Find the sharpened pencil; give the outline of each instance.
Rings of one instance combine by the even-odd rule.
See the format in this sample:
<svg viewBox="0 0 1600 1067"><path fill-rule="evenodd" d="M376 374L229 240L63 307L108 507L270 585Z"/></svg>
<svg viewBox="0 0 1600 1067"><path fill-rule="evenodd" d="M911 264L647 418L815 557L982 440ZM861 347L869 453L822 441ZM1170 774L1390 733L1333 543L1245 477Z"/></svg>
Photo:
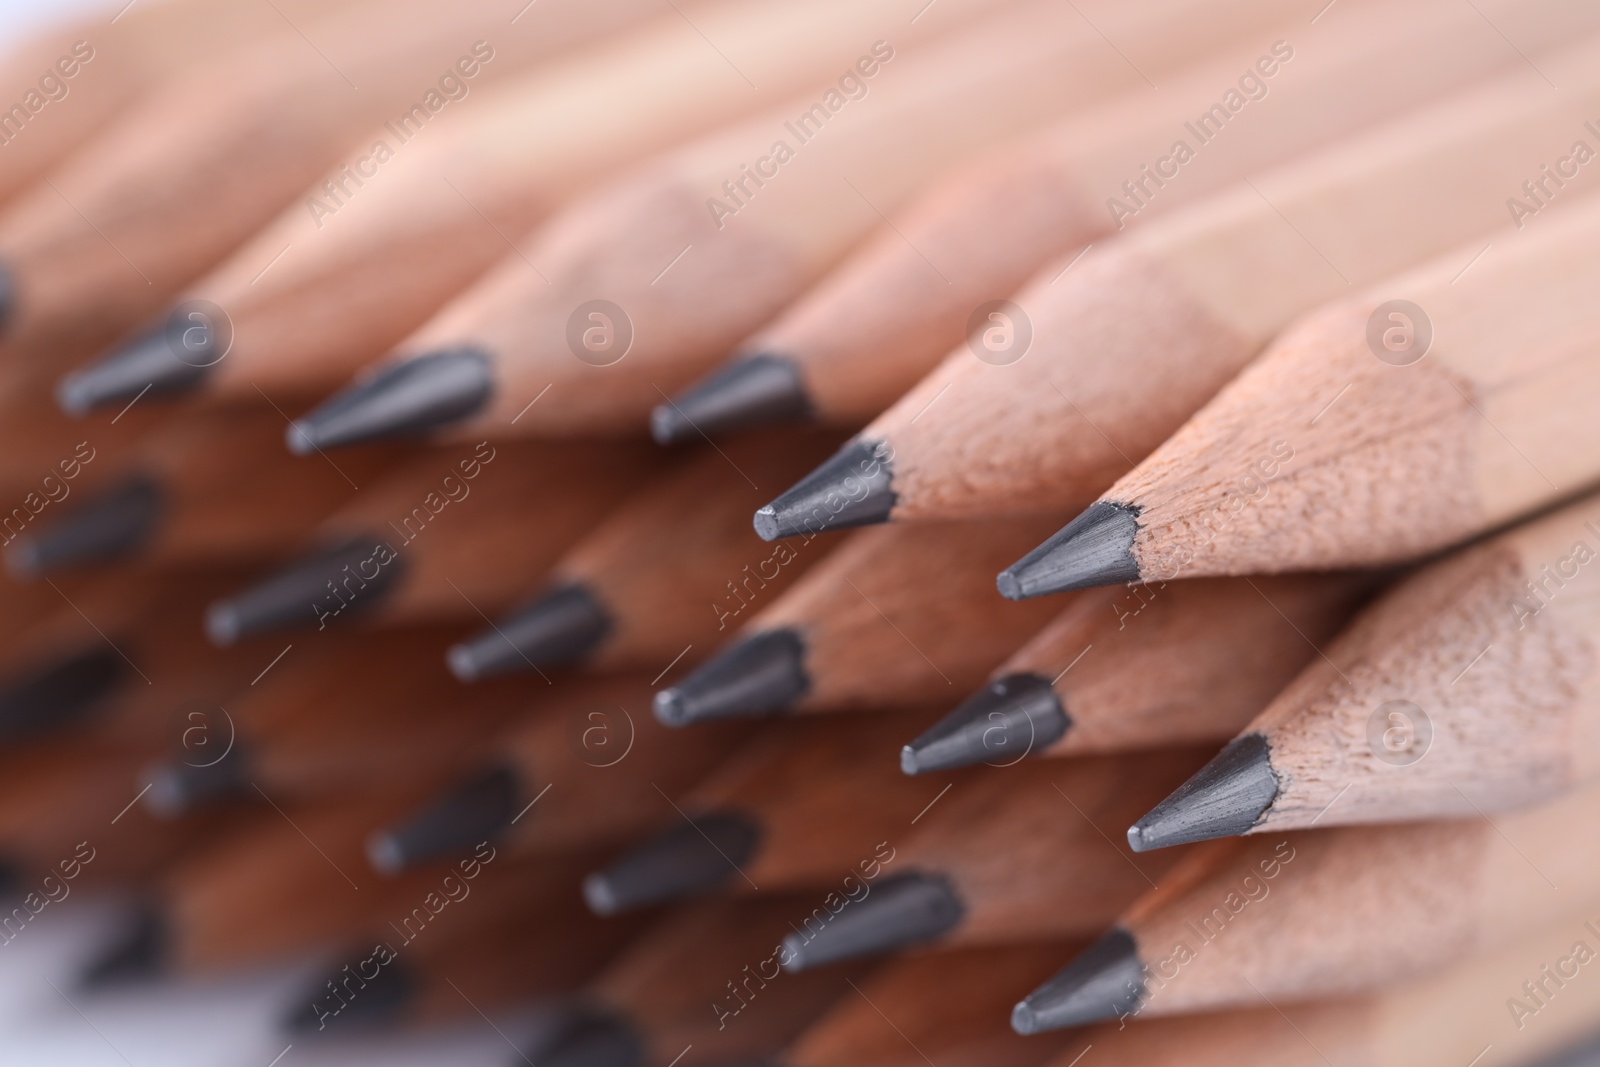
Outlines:
<svg viewBox="0 0 1600 1067"><path fill-rule="evenodd" d="M1508 73L1316 152L1105 242L1063 276L1064 261L1048 267L1012 299L1030 319L1034 340L1025 358L995 367L962 347L809 477L757 513L763 537L789 536L806 525L817 500L844 494L879 459L866 493L852 491L852 508L833 517L832 525L972 517L1088 505L1167 438L1297 316L1437 256L1448 283L1488 243L1508 252L1543 227L1531 227L1514 242L1505 197L1545 160L1549 144L1568 142L1584 109L1600 107L1600 42L1591 41L1540 59L1569 85L1560 95L1525 71ZM1307 411L1277 412L1297 425L1249 437L1251 450L1228 481L1240 496L1256 494L1287 457L1288 442L1306 442L1305 426L1349 379L1340 365L1340 380ZM1128 516L1100 508L1090 530L1103 532L1106 546L1098 585L1135 577L1120 547ZM1033 577L1033 565L1004 579L1002 592L1017 598L1063 587L1066 578ZM1340 404L1310 431L1316 435L1368 412L1367 407ZM1485 266L1511 260L1496 254L1477 264L1458 285L1496 286ZM1363 343L1349 368L1385 367ZM1360 325L1381 301L1399 298L1387 286L1361 311ZM1080 548L1086 552L1103 540L1085 531Z"/></svg>

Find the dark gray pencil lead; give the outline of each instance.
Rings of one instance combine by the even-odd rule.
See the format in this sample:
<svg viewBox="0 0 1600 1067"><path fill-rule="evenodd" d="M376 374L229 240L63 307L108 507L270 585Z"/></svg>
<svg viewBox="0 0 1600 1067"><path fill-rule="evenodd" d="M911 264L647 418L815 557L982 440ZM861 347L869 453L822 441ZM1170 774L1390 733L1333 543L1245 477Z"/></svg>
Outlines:
<svg viewBox="0 0 1600 1067"><path fill-rule="evenodd" d="M356 537L302 558L264 580L231 597L213 603L207 610L205 621L206 633L214 645L229 646L248 636L285 628L317 624L319 628L348 614L374 609L400 580L405 569L402 561L381 537Z"/></svg>
<svg viewBox="0 0 1600 1067"><path fill-rule="evenodd" d="M1116 1018L1137 1010L1145 997L1146 989L1137 945L1132 935L1121 929L1115 929L1093 945L1013 1008L1011 1020L1013 1030L1020 1034L1029 1035Z"/></svg>
<svg viewBox="0 0 1600 1067"><path fill-rule="evenodd" d="M236 746L218 759L202 764L192 764L177 760L170 760L151 765L144 774L149 788L144 797L146 806L159 818L176 819L218 802L250 795L249 790L248 760L242 749Z"/></svg>
<svg viewBox="0 0 1600 1067"><path fill-rule="evenodd" d="M581 583L570 583L555 588L490 627L449 648L446 662L456 678L466 683L493 676L530 671L578 662L594 653L614 627L609 614L597 596Z"/></svg>
<svg viewBox="0 0 1600 1067"><path fill-rule="evenodd" d="M1049 679L1029 673L1017 673L998 678L960 704L954 711L902 749L901 764L903 773L912 775L985 763L1007 765L1049 746L1065 734L1072 722L1053 690Z"/></svg>
<svg viewBox="0 0 1600 1067"><path fill-rule="evenodd" d="M143 395L167 395L188 392L198 388L214 368L203 353L185 353L183 360L175 353L167 328L161 327L134 338L97 361L67 374L59 380L56 391L58 406L69 415L83 415L98 408L117 403L125 404Z"/></svg>
<svg viewBox="0 0 1600 1067"><path fill-rule="evenodd" d="M591 910L600 916L617 914L714 890L738 874L738 870L756 853L761 836L759 825L738 812L716 811L697 815L640 845L602 869L587 876L583 884L584 897Z"/></svg>
<svg viewBox="0 0 1600 1067"><path fill-rule="evenodd" d="M154 478L136 474L85 499L54 522L47 521L26 530L6 550L7 569L20 576L31 577L75 567L119 560L135 553L155 534L166 512L166 495Z"/></svg>
<svg viewBox="0 0 1600 1067"><path fill-rule="evenodd" d="M882 954L939 938L958 926L966 911L954 888L939 874L910 873L887 878L872 887L866 896L850 901L825 921L810 916L783 939L783 969L792 973L839 961Z"/></svg>
<svg viewBox="0 0 1600 1067"><path fill-rule="evenodd" d="M495 380L490 356L474 347L431 352L383 368L352 385L290 425L286 431L286 446L297 455L384 438L422 435L465 419L481 410L495 391Z"/></svg>
<svg viewBox="0 0 1600 1067"><path fill-rule="evenodd" d="M575 1005L562 1010L557 1018L537 1020L540 1032L533 1035L531 1041L525 1043L513 1063L537 1062L542 1067L644 1067L649 1059L646 1041L635 1024L618 1012L595 1006Z"/></svg>
<svg viewBox="0 0 1600 1067"><path fill-rule="evenodd" d="M856 438L782 495L756 512L753 524L758 535L768 541L834 529L879 524L888 521L897 498L893 486L892 454L885 443Z"/></svg>
<svg viewBox="0 0 1600 1067"><path fill-rule="evenodd" d="M105 705L106 700L118 689L129 673L127 662L113 649L98 641L86 650L77 650L42 666L35 667L0 683L0 740L22 739L64 729L80 722Z"/></svg>
<svg viewBox="0 0 1600 1067"><path fill-rule="evenodd" d="M681 726L697 722L736 717L754 717L786 711L810 690L810 682L805 670L805 644L798 631L784 628L756 634L739 641L687 676L680 684L656 693L653 707L658 720L667 726Z"/></svg>
<svg viewBox="0 0 1600 1067"><path fill-rule="evenodd" d="M107 950L90 961L78 976L76 985L83 991L94 991L150 978L162 972L170 960L171 942L170 931L165 917L157 907L148 905L139 909L120 938Z"/></svg>
<svg viewBox="0 0 1600 1067"><path fill-rule="evenodd" d="M496 767L480 773L453 788L402 823L374 833L367 842L367 856L375 871L394 876L427 862L465 852L477 844L501 835L517 816L523 791L517 773L508 767Z"/></svg>
<svg viewBox="0 0 1600 1067"><path fill-rule="evenodd" d="M997 576L997 588L1008 599L1019 600L1079 589L1142 580L1132 549L1138 528L1139 507L1104 501L1095 503L1053 536Z"/></svg>
<svg viewBox="0 0 1600 1067"><path fill-rule="evenodd" d="M652 436L658 444L667 445L747 428L802 421L811 417L812 407L798 366L791 360L776 354L760 353L742 357L716 370L669 401L653 408L650 421Z"/></svg>
<svg viewBox="0 0 1600 1067"><path fill-rule="evenodd" d="M323 974L290 1002L293 1006L281 1020L282 1030L305 1039L378 1027L387 1027L399 1021L416 996L421 983L404 958L391 958L369 978L360 970L369 957L364 956L348 961L338 970ZM347 1000L329 989L330 982L337 988L353 973L357 974L360 984L353 993L346 985Z"/></svg>
<svg viewBox="0 0 1600 1067"><path fill-rule="evenodd" d="M1128 830L1129 845L1137 852L1220 837L1241 835L1251 829L1271 806L1278 792L1278 780L1271 764L1269 744L1264 734L1248 733L1229 743L1218 755Z"/></svg>

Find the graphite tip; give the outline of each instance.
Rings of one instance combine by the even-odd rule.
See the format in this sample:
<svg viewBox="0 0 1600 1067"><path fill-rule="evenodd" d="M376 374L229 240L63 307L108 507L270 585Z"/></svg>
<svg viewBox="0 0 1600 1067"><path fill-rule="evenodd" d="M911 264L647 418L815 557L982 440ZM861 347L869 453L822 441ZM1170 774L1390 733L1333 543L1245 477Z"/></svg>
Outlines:
<svg viewBox="0 0 1600 1067"><path fill-rule="evenodd" d="M490 357L476 348L460 348L432 352L378 369L291 424L285 432L288 450L298 455L385 438L418 436L466 419L482 409L494 392L495 384Z"/></svg>
<svg viewBox="0 0 1600 1067"><path fill-rule="evenodd" d="M758 535L767 541L798 535L811 535L824 530L880 524L888 521L897 498L893 488L892 451L886 443L856 438L782 495L755 513L754 526Z"/></svg>
<svg viewBox="0 0 1600 1067"><path fill-rule="evenodd" d="M1264 734L1250 733L1234 739L1221 752L1128 830L1128 842L1136 853L1174 845L1248 833L1271 806L1278 792L1278 781L1271 764L1269 744Z"/></svg>
<svg viewBox="0 0 1600 1067"><path fill-rule="evenodd" d="M0 335L4 334L8 327L15 311L17 300L17 293L13 276L10 270L0 264Z"/></svg>
<svg viewBox="0 0 1600 1067"><path fill-rule="evenodd" d="M570 583L551 590L503 620L451 647L446 654L448 667L459 681L470 682L493 676L539 670L541 666L560 666L584 660L601 645L612 629L611 617L597 596L581 583Z"/></svg>
<svg viewBox="0 0 1600 1067"><path fill-rule="evenodd" d="M101 645L75 652L6 680L0 687L0 740L14 740L37 736L70 727L91 716L122 683L127 673L127 662L113 649Z"/></svg>
<svg viewBox="0 0 1600 1067"><path fill-rule="evenodd" d="M810 915L795 931L785 936L782 946L783 970L793 973L834 962L886 953L939 938L958 926L966 910L951 884L941 876L923 873L909 873L882 880L861 898L848 901L837 913L824 911L825 918Z"/></svg>
<svg viewBox="0 0 1600 1067"><path fill-rule="evenodd" d="M603 1007L578 1004L570 1004L537 1014L532 1021L532 1032L525 1035L514 1063L537 1062L542 1067L643 1067L649 1060L647 1044L637 1027L619 1013Z"/></svg>
<svg viewBox="0 0 1600 1067"><path fill-rule="evenodd" d="M1095 503L1035 549L997 576L997 588L1006 599L1019 600L1079 589L1141 580L1141 575L1132 551L1138 528L1139 507L1104 501Z"/></svg>
<svg viewBox="0 0 1600 1067"><path fill-rule="evenodd" d="M247 761L240 749L232 748L220 758L199 764L186 763L181 760L169 760L152 764L145 772L149 790L144 794L145 804L154 815L162 819L176 819L214 804L241 796L248 790Z"/></svg>
<svg viewBox="0 0 1600 1067"><path fill-rule="evenodd" d="M135 475L84 500L57 520L24 531L6 550L7 569L20 577L32 577L76 567L118 560L136 553L157 530L165 512L165 496L159 485L150 477Z"/></svg>
<svg viewBox="0 0 1600 1067"><path fill-rule="evenodd" d="M1027 673L1015 673L998 678L964 701L946 717L902 749L900 766L905 774L913 775L981 764L1007 766L1054 743L1066 733L1071 721L1047 678Z"/></svg>
<svg viewBox="0 0 1600 1067"><path fill-rule="evenodd" d="M787 711L809 691L810 682L805 670L805 644L797 630L782 628L756 634L738 641L690 674L676 686L657 692L654 701L655 716L662 724L675 727L705 721L737 717L755 717Z"/></svg>
<svg viewBox="0 0 1600 1067"><path fill-rule="evenodd" d="M1011 1023L1015 1033L1030 1035L1120 1017L1137 1010L1145 997L1146 990L1137 945L1131 934L1119 928L1111 931L1013 1008Z"/></svg>
<svg viewBox="0 0 1600 1067"><path fill-rule="evenodd" d="M654 408L650 417L651 434L657 443L666 445L747 428L802 421L811 417L812 408L799 367L792 360L777 355L762 353L739 358L700 380L671 400Z"/></svg>
<svg viewBox="0 0 1600 1067"><path fill-rule="evenodd" d="M169 327L163 326L134 338L97 361L67 374L58 382L56 393L58 406L67 414L81 416L106 405L129 402L147 393L153 396L185 393L197 388L210 373L215 363L207 353L187 352L180 358L169 336Z"/></svg>
<svg viewBox="0 0 1600 1067"><path fill-rule="evenodd" d="M383 539L356 537L306 556L234 596L214 602L206 611L205 629L212 644L225 647L256 634L317 623L321 625L349 611L362 612L377 606L399 581L403 572L402 561Z"/></svg>
<svg viewBox="0 0 1600 1067"><path fill-rule="evenodd" d="M321 977L290 1002L295 1005L281 1020L282 1029L287 1033L308 1039L367 1028L392 1025L401 1018L416 996L421 984L404 960L391 955L387 959L375 958L370 952L346 961L341 969ZM338 980L352 973L361 975L359 985L353 990ZM376 963L376 974L367 978L364 966ZM343 985L343 996L330 991Z"/></svg>
<svg viewBox="0 0 1600 1067"><path fill-rule="evenodd" d="M464 781L398 825L373 833L367 842L367 856L373 868L383 875L394 876L433 860L448 857L504 833L517 813L521 791L517 773L509 767L495 767Z"/></svg>
<svg viewBox="0 0 1600 1067"><path fill-rule="evenodd" d="M603 869L586 876L582 892L589 907L595 914L609 916L708 892L728 881L755 854L762 833L752 820L736 812L718 811L698 815L638 846Z"/></svg>
<svg viewBox="0 0 1600 1067"><path fill-rule="evenodd" d="M77 986L84 991L100 990L146 979L160 973L168 963L171 945L168 926L160 910L153 906L142 906L134 915L120 937L107 950L90 960L77 977Z"/></svg>

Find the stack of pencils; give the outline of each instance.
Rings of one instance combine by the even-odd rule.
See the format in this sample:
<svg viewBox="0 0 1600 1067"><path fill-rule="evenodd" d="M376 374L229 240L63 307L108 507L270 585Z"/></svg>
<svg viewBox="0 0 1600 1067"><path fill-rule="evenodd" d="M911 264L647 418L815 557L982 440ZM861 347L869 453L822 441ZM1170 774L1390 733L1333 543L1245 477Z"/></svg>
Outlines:
<svg viewBox="0 0 1600 1067"><path fill-rule="evenodd" d="M1097 1067L1510 1067L1600 1058L1600 377L1600 6L1573 0L131 0L12 44L0 69L0 1059L9 1064L537 1064L541 1067Z"/></svg>

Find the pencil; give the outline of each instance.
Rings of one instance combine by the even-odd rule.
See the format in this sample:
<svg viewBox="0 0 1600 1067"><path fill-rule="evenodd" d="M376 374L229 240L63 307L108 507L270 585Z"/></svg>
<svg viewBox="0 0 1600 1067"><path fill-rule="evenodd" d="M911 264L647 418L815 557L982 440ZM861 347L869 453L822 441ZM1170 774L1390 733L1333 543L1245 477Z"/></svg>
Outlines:
<svg viewBox="0 0 1600 1067"><path fill-rule="evenodd" d="M1048 620L1050 613L1021 612L994 595L989 562L1006 556L1007 545L1027 541L1031 530L1052 525L1049 519L1018 519L991 523L937 524L862 532L851 537L780 597L754 616L716 656L655 697L655 714L664 722L676 726L723 718L870 707L925 706L974 686ZM807 541L798 541L795 552L811 551Z"/></svg>
<svg viewBox="0 0 1600 1067"><path fill-rule="evenodd" d="M438 307L507 253L507 235L520 236L557 205L631 162L840 75L856 58L856 49L899 13L892 0L799 4L784 0L698 4L692 18L665 8L634 31L597 44L483 93L447 127L412 147L408 129L375 131L378 142L351 147L349 165L278 217L184 295L226 309L232 340L226 359L203 365L177 357L161 335L137 339L63 380L57 395L72 412L124 403L149 386L153 395L200 392L216 400L254 399L257 388L275 397L321 397L418 328ZM994 4L993 0L960 0L907 27L914 36L955 25Z"/></svg>
<svg viewBox="0 0 1600 1067"><path fill-rule="evenodd" d="M206 0L168 0L141 6L116 19L81 17L46 29L8 47L0 65L0 96L8 107L0 121L0 148L7 165L0 175L0 204L16 195L162 81L260 35L281 29L283 24L271 11L248 5L225 5ZM302 17L321 5L285 3L288 18Z"/></svg>
<svg viewBox="0 0 1600 1067"><path fill-rule="evenodd" d="M570 549L555 567L547 589L503 618L449 650L450 668L462 682L579 662L598 669L658 668L695 649L711 648L757 595L774 599L825 554L824 543L802 553L775 553L754 536L747 516L763 494L759 486L785 483L829 450L828 437L792 434L729 445L700 455L629 498Z"/></svg>
<svg viewBox="0 0 1600 1067"><path fill-rule="evenodd" d="M248 645L222 651L210 647L194 622L206 603L238 579L236 573L167 575L133 582L111 582L60 607L9 648L0 682L0 744L11 749L38 738L67 734L137 744L175 740L185 728L177 723L192 706L213 706L259 669L260 649Z"/></svg>
<svg viewBox="0 0 1600 1067"><path fill-rule="evenodd" d="M384 874L404 873L442 857L451 857L486 839L513 855L627 838L678 820L670 800L711 771L750 734L747 727L730 723L700 739L695 731L672 731L658 725L648 714L649 685L643 676L560 679L537 698L537 712L497 741L479 765L394 818L373 826L366 853L372 867Z"/></svg>
<svg viewBox="0 0 1600 1067"><path fill-rule="evenodd" d="M254 796L256 786L276 797L301 801L421 773L461 772L480 759L489 740L527 712L529 693L510 683L484 686L464 695L440 662L437 653L460 628L408 627L393 631L344 631L305 646L288 645L266 675L236 677L235 688L219 705L213 745L184 744L192 735L174 730L172 750L146 769L146 801L158 815L169 818ZM382 672L351 671L351 663L384 663ZM271 655L253 652L253 675Z"/></svg>
<svg viewBox="0 0 1600 1067"><path fill-rule="evenodd" d="M1510 241L1505 193L1537 171L1551 141L1568 141L1575 107L1600 94L1600 79L1583 80L1598 46L1591 42L1540 61L1569 82L1570 97L1519 70L1298 159L1200 202L1136 227L1095 249L1064 275L1065 261L1050 265L1013 299L1031 322L1034 341L1025 358L997 368L960 348L823 466L757 514L758 531L771 539L813 525L819 500L848 497L851 507L828 518L830 525L968 517L1083 505L1102 493L1218 391L1294 316L1381 279L1479 236L1450 277L1488 243ZM1280 454L1252 452L1238 478L1251 477L1251 463L1270 471ZM1017 588L1006 578L1007 595L1025 595L1032 582ZM867 493L852 490L871 467Z"/></svg>
<svg viewBox="0 0 1600 1067"><path fill-rule="evenodd" d="M1112 844L1099 827L1115 824L1123 810L1138 810L1140 796L1160 794L1163 783L1179 782L1203 755L1190 749L1096 757L1061 765L1025 761L1005 772L974 775L954 786L882 859L887 872L825 926L798 928L786 938L785 970L796 971L928 945L991 944L1094 934L1130 905L1177 860L1166 852L1155 867Z"/></svg>
<svg viewBox="0 0 1600 1067"><path fill-rule="evenodd" d="M399 456L393 449L367 449L337 466L283 461L268 446L281 436L284 419L269 407L206 415L173 424L138 443L135 455L114 460L119 471L96 486L25 528L5 547L6 565L15 573L31 577L136 558L155 565L199 565L275 558L355 492L352 485L378 477ZM248 466L253 476L243 481L238 472Z"/></svg>
<svg viewBox="0 0 1600 1067"><path fill-rule="evenodd" d="M901 767L909 775L978 764L1005 765L1024 756L1054 757L1221 740L1232 735L1271 702L1366 599L1375 581L1364 575L1335 574L1211 579L1086 591L996 670L988 683L901 750Z"/></svg>
<svg viewBox="0 0 1600 1067"><path fill-rule="evenodd" d="M1593 950L1593 907L1545 916L1537 929L1492 952L1480 953L1416 980L1371 994L1268 1007L1263 1005L1195 1015L1124 1021L1084 1030L1051 1067L1061 1067L1086 1044L1153 1067L1182 1064L1211 1067L1263 1064L1285 1067L1359 1063L1376 1067L1441 1067L1466 1063L1492 1045L1507 1063L1576 1067L1587 1061L1562 1055L1574 1046L1591 1045L1600 1021L1600 1003L1587 987L1554 973L1557 967L1571 971L1576 960Z"/></svg>
<svg viewBox="0 0 1600 1067"><path fill-rule="evenodd" d="M0 223L0 259L15 294L3 335L6 369L11 380L44 381L157 314L178 290L249 237L339 159L353 141L386 120L423 127L434 118L428 94L441 105L467 68L486 83L586 38L611 30L654 5L638 0L561 5L533 11L512 33L502 12L422 0L354 5L283 26L248 49L217 57L148 95L49 176L49 182L14 200ZM284 115L312 116L316 120L285 124Z"/></svg>
<svg viewBox="0 0 1600 1067"><path fill-rule="evenodd" d="M809 897L778 896L694 905L661 920L601 973L578 1002L557 1011L524 1054L540 1063L600 1065L611 1067L671 1063L676 1057L686 1067L747 1062L766 1062L842 997L850 994L850 979L861 970L801 975L781 973L776 963L779 940L792 921L816 903Z"/></svg>
<svg viewBox="0 0 1600 1067"><path fill-rule="evenodd" d="M484 442L423 455L372 482L313 530L313 548L272 575L216 603L206 613L207 632L219 646L264 632L315 625L320 631L347 611L386 623L484 617L481 613L506 607L511 590L542 579L567 548L650 474L658 462L646 452L623 445L494 445Z"/></svg>
<svg viewBox="0 0 1600 1067"><path fill-rule="evenodd" d="M1241 41L1161 79L1159 94L1144 87L1065 119L939 181L776 318L738 345L732 360L652 411L652 432L661 443L802 419L858 429L881 413L966 339L975 309L1013 293L1046 264L1257 171L1517 62L1500 37L1468 9L1433 3L1396 8L1345 4L1318 19L1314 38L1302 35L1303 21L1253 28ZM1518 10L1534 24L1517 27L1524 48L1546 48L1591 25L1567 3ZM1242 86L1236 120L1210 111L1227 86ZM1226 126L1226 151L1208 148Z"/></svg>
<svg viewBox="0 0 1600 1067"><path fill-rule="evenodd" d="M1318 825L1471 817L1543 801L1588 780L1595 707L1591 681L1600 641L1589 607L1594 583L1583 562L1595 558L1600 502L1591 498L1427 567L1364 612L1264 710L1208 766L1128 830L1132 847L1142 850L1184 841ZM1348 784L1349 800L1335 805L1335 791ZM1523 744L1506 745L1506 736L1525 733Z"/></svg>
<svg viewBox="0 0 1600 1067"><path fill-rule="evenodd" d="M1600 377L1600 363L1589 355L1600 321L1565 294L1587 277L1583 242L1600 230L1600 202L1591 197L1559 210L1561 218L1528 230L1460 278L1462 247L1359 297L1334 303L1301 321L1189 423L1071 524L1000 577L1005 595L1020 596L1179 572L1185 576L1380 564L1420 556L1516 518L1565 495L1556 482L1576 487L1592 479L1589 427L1580 416L1542 411L1560 395L1584 395ZM1411 363L1416 352L1378 359L1364 338L1368 319L1381 323L1374 336L1420 327L1437 340L1430 357ZM1246 470L1247 488L1195 489L1196 470L1222 471L1246 452L1259 455L1261 467ZM1390 473L1417 467L1426 457L1433 470L1405 492L1404 516L1397 512ZM1495 321L1515 308L1539 314L1535 326L1512 337ZM1370 419L1393 420L1398 432L1379 444L1367 435ZM1364 494L1349 493L1350 478L1370 486ZM1404 291L1410 302L1395 306L1387 294ZM1313 362L1326 376L1314 381L1304 374ZM1469 258L1483 249L1476 241L1464 248ZM1290 521L1298 536L1279 539ZM1331 403L1341 389L1350 407Z"/></svg>
<svg viewBox="0 0 1600 1067"><path fill-rule="evenodd" d="M385 922L374 920L364 939L353 937L344 957L305 984L305 990L289 1001L284 1027L304 1038L344 1036L363 1029L418 1028L474 1015L476 1010L512 1007L573 992L596 975L640 929L640 922L603 923L586 914L570 891L571 881L589 857L580 853L547 857L529 865L492 857L487 863L473 857L459 862L439 879L439 888Z"/></svg>
<svg viewBox="0 0 1600 1067"><path fill-rule="evenodd" d="M398 347L398 353L299 421L299 433L325 448L388 434L442 430L474 437L642 431L651 407L698 375L786 304L937 170L1060 113L1141 83L1138 73L1078 15L1051 4L1025 3L932 42L864 41L850 85L817 88L766 113L707 135L653 160L628 179L581 199L545 223L526 250L544 278L531 274L521 257L509 257ZM1181 0L1162 0L1159 13L1147 9L1114 29L1147 70L1162 71L1190 54L1197 41L1231 38L1239 10ZM563 400L522 410L547 387ZM1271 6L1252 0L1243 8L1259 12Z"/></svg>
<svg viewBox="0 0 1600 1067"><path fill-rule="evenodd" d="M1062 942L1044 941L1038 943L953 949L889 960L859 983L859 995L845 997L785 1049L785 1062L795 1067L829 1067L841 1063L870 1063L884 1067L916 1067L930 1059L944 1067L1035 1067L1052 1061L1055 1054L1069 1048L1076 1053L1075 1035L1044 1035L1022 1040L1004 1024L1013 997L1007 991L1031 986L1049 975L1066 946Z"/></svg>
<svg viewBox="0 0 1600 1067"><path fill-rule="evenodd" d="M892 757L896 744L913 722L927 719L921 712L786 721L769 727L683 796L672 801L684 817L610 860L583 880L583 894L591 909L600 914L617 914L719 890L767 892L824 887L862 863L874 868L921 811L937 799L938 791L894 773Z"/></svg>
<svg viewBox="0 0 1600 1067"><path fill-rule="evenodd" d="M1555 908L1571 910L1600 896L1600 880L1590 851L1572 847L1571 828L1589 818L1600 803L1600 793L1588 787L1543 807L1472 821L1339 828L1204 844L1124 914L1109 934L1017 1005L1011 1018L1021 1034L1060 1028L1136 1013L1155 1016L1365 992L1423 974L1477 951L1487 951L1532 929Z"/></svg>
<svg viewBox="0 0 1600 1067"><path fill-rule="evenodd" d="M392 783L308 804L281 803L258 791L252 817L167 868L147 893L141 921L122 944L115 945L85 969L84 984L103 987L158 974L206 973L249 964L259 964L342 943L389 907L400 913L434 890L449 867L434 867L395 881L375 878L359 863L365 831L414 800L432 784L425 776L402 784ZM494 855L487 844L478 855L470 845L450 861ZM184 826L149 818L156 826Z"/></svg>

